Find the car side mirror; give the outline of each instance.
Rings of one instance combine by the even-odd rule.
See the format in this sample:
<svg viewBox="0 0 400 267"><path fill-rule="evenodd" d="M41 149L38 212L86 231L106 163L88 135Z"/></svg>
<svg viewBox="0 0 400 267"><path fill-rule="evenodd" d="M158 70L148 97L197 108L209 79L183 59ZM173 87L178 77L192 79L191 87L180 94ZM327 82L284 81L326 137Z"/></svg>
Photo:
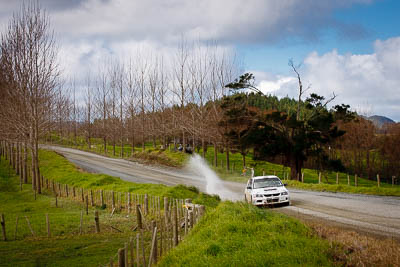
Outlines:
<svg viewBox="0 0 400 267"><path fill-rule="evenodd" d="M251 189L251 186L247 186L247 189Z"/></svg>
<svg viewBox="0 0 400 267"><path fill-rule="evenodd" d="M289 184L286 183L282 185L286 186L285 187Z"/></svg>

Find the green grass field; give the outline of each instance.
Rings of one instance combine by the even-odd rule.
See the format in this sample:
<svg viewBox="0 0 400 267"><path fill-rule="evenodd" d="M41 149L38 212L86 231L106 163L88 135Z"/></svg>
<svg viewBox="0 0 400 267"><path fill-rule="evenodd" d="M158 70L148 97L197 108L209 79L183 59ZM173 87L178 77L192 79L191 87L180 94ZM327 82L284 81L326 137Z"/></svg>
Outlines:
<svg viewBox="0 0 400 267"><path fill-rule="evenodd" d="M80 218L83 207L77 202L61 198L58 199L58 207L55 207L55 200L53 196L45 194L37 195L36 201L30 184L24 185L21 192L19 185L19 179L4 160L0 164L0 213L5 214L7 241L0 241L0 266L97 266L109 262L110 258L115 256L116 252L128 238L127 231L132 225L132 220L121 214L115 214L111 219L108 212L99 209L100 216L101 234L94 234L94 208L90 208L89 215L83 214L83 232L80 236ZM46 214L49 216L51 237L47 237ZM113 225L126 232L120 233L112 230L108 225ZM35 236L31 233L26 218L28 218ZM18 217L18 231L16 232L16 217Z"/></svg>

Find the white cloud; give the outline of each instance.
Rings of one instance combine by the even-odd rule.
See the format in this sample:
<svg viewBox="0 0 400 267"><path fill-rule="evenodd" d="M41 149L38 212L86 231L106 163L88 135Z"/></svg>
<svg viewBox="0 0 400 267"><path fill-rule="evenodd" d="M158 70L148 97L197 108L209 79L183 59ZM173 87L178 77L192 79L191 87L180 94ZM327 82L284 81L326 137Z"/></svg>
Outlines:
<svg viewBox="0 0 400 267"><path fill-rule="evenodd" d="M296 84L296 80L295 77L291 77L277 76L276 80L270 81L268 81L264 80L259 83L258 87L263 93L268 94L276 94L279 89L283 90L283 88L291 88ZM283 91L279 92L282 93L282 92Z"/></svg>
<svg viewBox="0 0 400 267"><path fill-rule="evenodd" d="M341 8L347 8L354 4L369 4L375 0L338 0L334 1L324 0L279 0L255 0L244 2L240 0L145 0L75 0L71 1L63 0L41 0L42 6L48 9L57 32L66 38L100 38L110 40L130 39L139 41L146 40L155 40L165 42L176 42L183 34L189 39L213 40L256 43L281 41L288 37L299 37L306 40L317 39L320 30L327 27L333 28L346 35L349 27L357 29L350 32L354 36L362 35L364 30L362 28L344 24L335 20L333 16L333 10ZM8 19L12 12L17 10L23 0L10 1L6 0L0 0L3 10L0 14L3 20Z"/></svg>
<svg viewBox="0 0 400 267"><path fill-rule="evenodd" d="M308 55L301 70L302 78L305 85L311 84L311 88L309 92L313 92L328 97L333 92L339 96L335 99L335 103L347 103L359 111L388 116L400 122L400 37L385 40L377 40L374 44L374 53L370 54L340 54L335 50L325 54L320 55L315 52ZM297 90L297 82L283 82L295 77L279 77L274 79L260 80L258 84L262 88L269 84L270 91L279 96L283 96L290 92L289 96L295 97Z"/></svg>

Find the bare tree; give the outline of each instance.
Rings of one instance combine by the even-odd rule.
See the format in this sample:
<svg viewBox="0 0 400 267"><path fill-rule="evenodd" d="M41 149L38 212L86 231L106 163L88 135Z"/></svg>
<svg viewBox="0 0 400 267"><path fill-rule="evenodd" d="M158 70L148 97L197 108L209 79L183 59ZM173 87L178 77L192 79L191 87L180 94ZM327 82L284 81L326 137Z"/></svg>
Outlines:
<svg viewBox="0 0 400 267"><path fill-rule="evenodd" d="M104 69L99 69L98 76L97 84L96 101L96 105L97 113L100 114L101 118L101 122L102 126L101 133L103 141L103 151L105 155L107 152L107 141L108 133L107 129L108 109L108 100L110 91L108 85L107 75Z"/></svg>
<svg viewBox="0 0 400 267"><path fill-rule="evenodd" d="M128 92L127 101L127 111L129 118L129 136L131 140L131 154L135 153L134 152L135 142L135 123L137 108L137 88L135 82L135 75L134 70L135 72L132 62L131 58L129 61L127 72L127 88Z"/></svg>
<svg viewBox="0 0 400 267"><path fill-rule="evenodd" d="M136 83L138 88L139 102L140 109L141 127L141 136L142 148L143 152L145 150L146 132L146 113L147 107L146 109L147 85L147 79L149 65L146 56L141 53L140 55L138 52L137 61L137 70Z"/></svg>
<svg viewBox="0 0 400 267"><path fill-rule="evenodd" d="M186 138L185 134L187 130L186 126L184 122L185 118L184 109L186 102L187 104L188 84L188 78L187 67L189 54L188 47L186 42L182 37L182 40L174 61L174 67L175 83L173 92L177 98L180 110L179 119L179 126L181 133L182 137L181 142L184 150L186 147Z"/></svg>
<svg viewBox="0 0 400 267"><path fill-rule="evenodd" d="M14 128L20 137L28 138L31 151L32 163L32 183L34 189L41 193L38 148L39 138L45 134L50 128L51 121L51 117L54 107L54 99L56 94L59 74L57 59L57 54L58 50L55 41L54 35L50 27L49 18L47 15L36 2L28 2L27 4L23 4L19 12L13 15L10 21L6 32L2 37L2 62L7 67L8 79L12 87L13 92L9 91L11 97L18 96L19 99L18 106L9 105L8 107L23 112L20 114L15 114L16 122L14 122Z"/></svg>
<svg viewBox="0 0 400 267"><path fill-rule="evenodd" d="M93 88L91 86L91 82L90 73L88 73L86 79L85 100L85 113L86 135L86 139L88 146L89 150L91 150L91 144L92 130L93 110L93 91L92 93Z"/></svg>

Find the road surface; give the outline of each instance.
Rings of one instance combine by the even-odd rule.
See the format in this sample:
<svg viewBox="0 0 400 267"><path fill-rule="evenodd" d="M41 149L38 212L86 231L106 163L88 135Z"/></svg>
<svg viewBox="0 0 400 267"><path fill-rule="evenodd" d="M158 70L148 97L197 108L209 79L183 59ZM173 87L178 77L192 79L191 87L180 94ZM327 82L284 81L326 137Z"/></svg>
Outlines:
<svg viewBox="0 0 400 267"><path fill-rule="evenodd" d="M341 193L319 192L294 189L290 189L291 199L291 206L279 208L279 211L305 219L313 219L380 236L391 237L400 240L400 197L391 197L360 195ZM172 185L183 184L196 186L203 192L219 194L224 199L235 200L243 200L244 184L219 180L211 170L205 166L205 162L197 161L191 161L188 166L182 169L149 166L121 159L114 159L74 149L52 146L46 146L45 148L52 149L62 154L69 160L83 169L90 172L107 174L119 177L124 180L133 182Z"/></svg>

